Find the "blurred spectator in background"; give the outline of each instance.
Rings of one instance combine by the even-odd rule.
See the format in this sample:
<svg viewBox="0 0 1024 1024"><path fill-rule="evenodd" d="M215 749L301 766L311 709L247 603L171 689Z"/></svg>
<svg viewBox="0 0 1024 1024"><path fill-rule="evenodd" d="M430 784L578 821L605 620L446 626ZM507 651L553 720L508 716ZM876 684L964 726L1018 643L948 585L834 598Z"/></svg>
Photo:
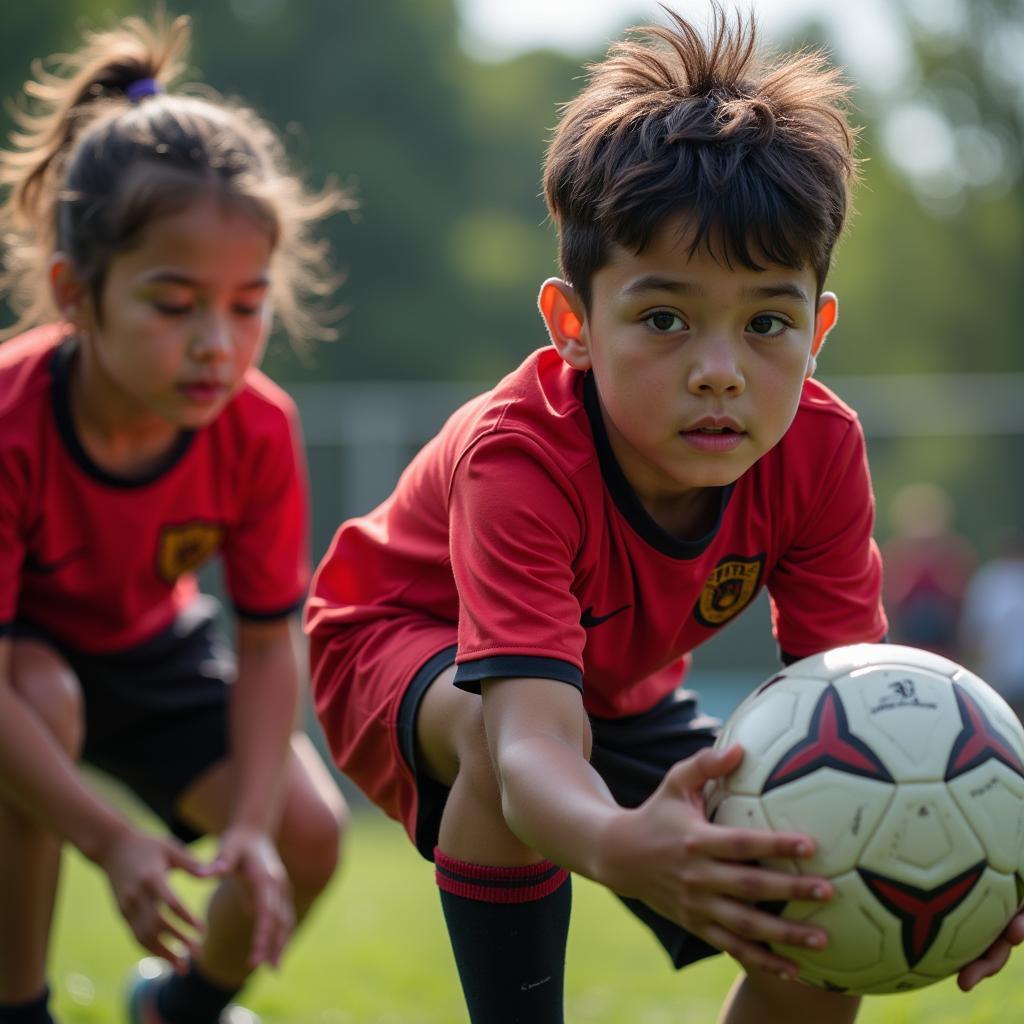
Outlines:
<svg viewBox="0 0 1024 1024"><path fill-rule="evenodd" d="M892 536L883 547L884 581L884 600L890 623L890 639L894 642L927 649L954 659L958 658L959 623L963 598L977 562L973 546L953 529L953 505L948 492L934 483L919 481L906 485L895 494L890 507Z"/></svg>
<svg viewBox="0 0 1024 1024"><path fill-rule="evenodd" d="M1017 529L1004 537L992 559L982 564L971 580L965 596L961 620L961 647L966 664L999 691L1019 715L1024 717L1024 531Z"/></svg>

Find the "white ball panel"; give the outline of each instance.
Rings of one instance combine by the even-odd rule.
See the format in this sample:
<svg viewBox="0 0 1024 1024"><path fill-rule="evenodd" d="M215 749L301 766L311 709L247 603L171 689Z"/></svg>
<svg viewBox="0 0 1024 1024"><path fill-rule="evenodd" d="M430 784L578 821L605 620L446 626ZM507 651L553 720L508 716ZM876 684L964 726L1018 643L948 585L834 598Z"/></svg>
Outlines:
<svg viewBox="0 0 1024 1024"><path fill-rule="evenodd" d="M719 747L739 743L744 749L744 757L737 769L729 776L727 784L732 792L757 796L777 761L805 734L817 701L825 685L814 680L786 677L773 685L761 694L747 699L729 719L727 732L718 740Z"/></svg>
<svg viewBox="0 0 1024 1024"><path fill-rule="evenodd" d="M893 776L904 782L942 781L946 766L944 751L948 751L962 727L948 677L899 665L883 664L870 671L860 669L834 683L842 699L850 730L869 745Z"/></svg>
<svg viewBox="0 0 1024 1024"><path fill-rule="evenodd" d="M830 877L852 870L890 803L894 790L891 784L851 775L829 768L823 768L792 783L774 789L760 799L771 827L778 831L795 831L809 834L816 840L817 848L813 856L800 861L800 872Z"/></svg>
<svg viewBox="0 0 1024 1024"><path fill-rule="evenodd" d="M939 655L919 649L896 644L856 644L837 648L803 659L788 666L787 671L825 680L832 681L859 669L886 662L918 667L942 675L950 676L960 668L957 664Z"/></svg>
<svg viewBox="0 0 1024 1024"><path fill-rule="evenodd" d="M980 840L991 867L1000 872L1011 873L1024 870L1024 779L1001 762L991 758L968 772L951 780L947 787L965 818Z"/></svg>
<svg viewBox="0 0 1024 1024"><path fill-rule="evenodd" d="M904 883L929 891L984 858L984 851L943 783L898 786L887 811L866 847L860 863L864 868L888 877L899 877Z"/></svg>

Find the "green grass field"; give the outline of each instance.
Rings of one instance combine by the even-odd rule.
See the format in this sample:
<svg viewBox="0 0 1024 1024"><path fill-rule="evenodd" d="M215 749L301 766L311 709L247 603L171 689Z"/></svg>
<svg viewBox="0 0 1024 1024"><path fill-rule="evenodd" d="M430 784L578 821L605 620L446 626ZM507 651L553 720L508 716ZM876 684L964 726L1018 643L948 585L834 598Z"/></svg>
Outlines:
<svg viewBox="0 0 1024 1024"><path fill-rule="evenodd" d="M346 864L310 921L294 941L279 975L263 974L251 984L246 1002L270 1024L454 1024L465 1020L430 866L420 859L397 826L372 811L357 815L349 840ZM574 879L574 909L567 968L567 1020L575 1024L711 1024L735 970L723 956L677 974L669 968L660 948L610 894L583 880ZM139 955L128 930L116 913L102 873L73 853L66 856L51 970L56 1010L62 1024L121 1024L121 986L125 970ZM867 999L858 1024L994 1024L1017 1019L1024 1000L1024 956L1023 952L1003 973L964 997L950 980L913 994ZM203 900L201 888L182 882L197 907Z"/></svg>

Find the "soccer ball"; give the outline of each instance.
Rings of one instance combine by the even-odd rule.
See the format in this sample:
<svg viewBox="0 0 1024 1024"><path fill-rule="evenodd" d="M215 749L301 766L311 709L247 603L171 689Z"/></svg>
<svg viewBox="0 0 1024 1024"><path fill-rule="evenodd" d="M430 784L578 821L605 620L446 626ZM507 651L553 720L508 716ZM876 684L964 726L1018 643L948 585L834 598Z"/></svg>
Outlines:
<svg viewBox="0 0 1024 1024"><path fill-rule="evenodd" d="M828 903L790 902L779 910L784 917L820 925L830 936L824 951L779 946L776 951L799 965L801 980L829 989L861 994L903 991L928 985L955 972L985 951L1012 918L1024 899L1024 729L1008 705L984 681L948 659L914 648L878 643L839 648L792 664L757 688L729 717L716 745L741 744L744 759L732 774L710 784L706 795L709 818L722 825L804 833L814 837L818 847L812 858L765 862L776 869L830 878L836 891Z"/></svg>

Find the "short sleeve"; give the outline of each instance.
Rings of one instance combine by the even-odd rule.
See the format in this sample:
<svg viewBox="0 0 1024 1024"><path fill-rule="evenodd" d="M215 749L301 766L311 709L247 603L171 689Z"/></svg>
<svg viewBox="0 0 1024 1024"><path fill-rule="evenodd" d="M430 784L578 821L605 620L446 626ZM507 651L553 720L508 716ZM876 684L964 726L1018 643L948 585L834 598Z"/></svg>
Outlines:
<svg viewBox="0 0 1024 1024"><path fill-rule="evenodd" d="M26 551L21 518L25 503L25 490L23 476L19 471L12 453L0 449L0 635L10 632L17 612L21 575Z"/></svg>
<svg viewBox="0 0 1024 1024"><path fill-rule="evenodd" d="M271 619L287 616L301 607L309 581L308 524L308 482L299 423L294 406L275 408L273 419L258 432L242 478L244 488L240 516L225 538L223 552L227 588L238 616L251 619Z"/></svg>
<svg viewBox="0 0 1024 1024"><path fill-rule="evenodd" d="M585 642L578 602L572 591L574 560L580 545L582 511L571 483L535 441L519 434L486 436L464 456L454 471L450 495L450 550L453 572L460 599L457 682L468 689L478 688L479 679L501 675L532 675L582 686L583 649Z"/></svg>
<svg viewBox="0 0 1024 1024"><path fill-rule="evenodd" d="M799 512L799 525L767 581L772 603L773 628L783 656L788 661L849 643L878 642L886 636L887 624L880 597L882 573L880 552L872 536L874 521L874 503L863 436L858 421L851 420L825 472L813 480L813 496Z"/></svg>

